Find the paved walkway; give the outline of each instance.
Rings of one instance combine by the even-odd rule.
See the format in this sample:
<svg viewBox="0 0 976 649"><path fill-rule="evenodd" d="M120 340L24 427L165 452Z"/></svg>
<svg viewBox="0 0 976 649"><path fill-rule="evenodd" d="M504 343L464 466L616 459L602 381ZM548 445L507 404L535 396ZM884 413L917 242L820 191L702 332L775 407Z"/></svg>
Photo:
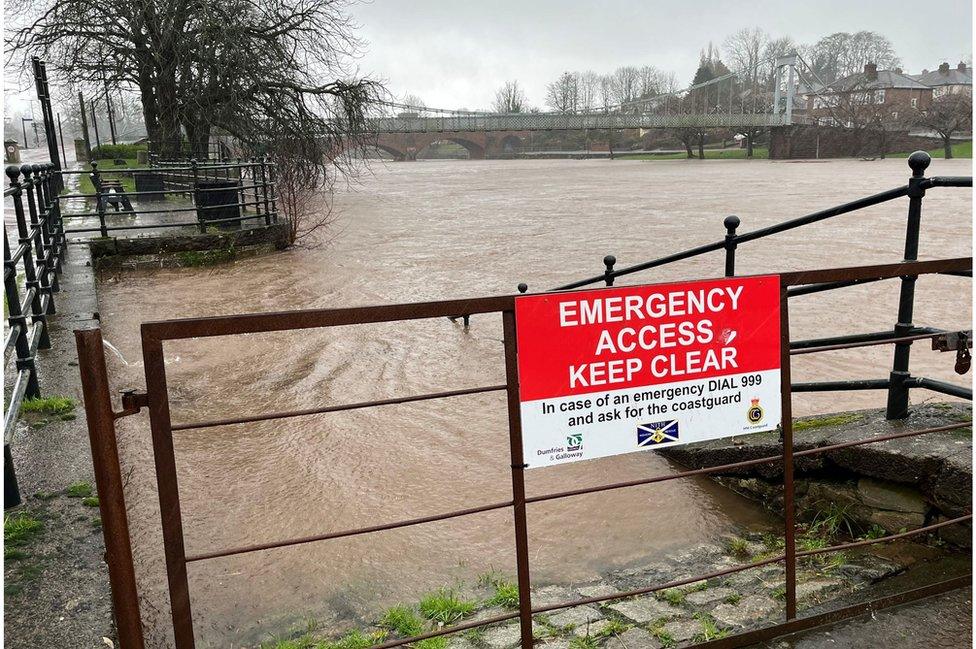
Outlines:
<svg viewBox="0 0 976 649"><path fill-rule="evenodd" d="M971 647L973 642L972 620L973 592L971 587L870 614L798 634L759 646L755 649L961 649Z"/></svg>

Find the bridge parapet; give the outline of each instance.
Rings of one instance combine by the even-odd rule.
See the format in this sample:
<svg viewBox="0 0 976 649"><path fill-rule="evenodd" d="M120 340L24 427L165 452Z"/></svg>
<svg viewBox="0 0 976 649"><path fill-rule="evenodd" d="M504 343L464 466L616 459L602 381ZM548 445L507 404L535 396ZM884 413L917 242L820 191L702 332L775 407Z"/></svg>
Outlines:
<svg viewBox="0 0 976 649"><path fill-rule="evenodd" d="M492 132L503 131L596 130L606 129L697 128L771 127L791 124L788 116L769 113L738 114L734 113L716 114L578 114L518 113L514 114L455 115L436 117L406 117L378 118L369 120L367 128L370 133Z"/></svg>

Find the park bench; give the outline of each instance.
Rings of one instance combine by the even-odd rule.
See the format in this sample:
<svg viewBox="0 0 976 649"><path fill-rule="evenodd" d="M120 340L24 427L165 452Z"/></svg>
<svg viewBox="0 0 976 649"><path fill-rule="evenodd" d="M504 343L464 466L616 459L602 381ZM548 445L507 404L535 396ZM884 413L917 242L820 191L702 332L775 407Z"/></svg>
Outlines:
<svg viewBox="0 0 976 649"><path fill-rule="evenodd" d="M120 180L100 178L96 173L90 176L98 197L98 203L97 208L100 212L109 206L113 207L115 211L135 212L129 198L124 192L124 188Z"/></svg>

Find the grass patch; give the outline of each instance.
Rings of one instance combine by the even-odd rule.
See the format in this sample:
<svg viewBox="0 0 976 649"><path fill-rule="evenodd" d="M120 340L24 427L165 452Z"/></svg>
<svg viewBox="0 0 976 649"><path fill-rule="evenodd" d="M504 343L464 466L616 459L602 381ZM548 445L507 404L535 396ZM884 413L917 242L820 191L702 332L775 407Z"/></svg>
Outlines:
<svg viewBox="0 0 976 649"><path fill-rule="evenodd" d="M786 590L785 586L779 586L772 591L771 595L774 599L781 600L785 599Z"/></svg>
<svg viewBox="0 0 976 649"><path fill-rule="evenodd" d="M57 396L39 397L25 400L21 406L21 412L27 414L52 415L58 416L62 415L73 414L75 407L75 403L73 399L67 397Z"/></svg>
<svg viewBox="0 0 976 649"><path fill-rule="evenodd" d="M595 637L587 635L582 637L578 636L572 638L569 643L569 649L598 649L599 645Z"/></svg>
<svg viewBox="0 0 976 649"><path fill-rule="evenodd" d="M697 147L693 147L696 158L688 158L685 151L654 153L656 152L630 154L626 153L615 154L615 158L631 160L648 160L652 161L663 160L697 160ZM715 159L747 159L747 150L736 148L714 150L706 148L704 160ZM765 159L769 157L767 147L753 147L753 159Z"/></svg>
<svg viewBox="0 0 976 649"><path fill-rule="evenodd" d="M401 637L410 637L418 635L423 632L423 622L413 609L404 605L397 605L387 610L379 622L379 626L395 633Z"/></svg>
<svg viewBox="0 0 976 649"><path fill-rule="evenodd" d="M414 649L446 649L448 642L447 638L440 636L434 637L419 641L413 644Z"/></svg>
<svg viewBox="0 0 976 649"><path fill-rule="evenodd" d="M852 538L855 536L854 530L857 526L857 521L849 512L850 505L841 506L834 502L829 502L826 507L818 511L810 525L809 532L821 536L835 536L841 533L845 533Z"/></svg>
<svg viewBox="0 0 976 649"><path fill-rule="evenodd" d="M82 499L82 505L89 507L99 507L99 500L97 496L91 496Z"/></svg>
<svg viewBox="0 0 976 649"><path fill-rule="evenodd" d="M21 559L26 557L26 553L16 550L27 545L43 531L43 522L26 511L22 511L4 516L4 559Z"/></svg>
<svg viewBox="0 0 976 649"><path fill-rule="evenodd" d="M672 605L680 605L684 603L686 596L685 592L677 588L670 588L665 590L658 595L658 598L666 601Z"/></svg>
<svg viewBox="0 0 976 649"><path fill-rule="evenodd" d="M517 609L519 606L519 592L518 587L515 583L501 581L495 584L495 593L485 602L491 606L501 606L508 609Z"/></svg>
<svg viewBox="0 0 976 649"><path fill-rule="evenodd" d="M954 158L972 158L972 140L969 141L955 142L951 145L951 150ZM940 147L927 151L932 158L945 158L944 147ZM913 152L898 152L900 153L887 154L887 157L896 158L906 158Z"/></svg>
<svg viewBox="0 0 976 649"><path fill-rule="evenodd" d="M598 637L607 637L619 635L627 631L631 626L615 618L609 618L607 624L595 635Z"/></svg>
<svg viewBox="0 0 976 649"><path fill-rule="evenodd" d="M871 528L868 529L860 538L865 540L882 538L887 535L886 530L882 527L876 524L872 524Z"/></svg>
<svg viewBox="0 0 976 649"><path fill-rule="evenodd" d="M738 604L741 600L741 594L737 593L733 593L726 597L723 601L728 604L733 605Z"/></svg>
<svg viewBox="0 0 976 649"><path fill-rule="evenodd" d="M84 481L80 481L72 484L66 489L65 493L68 497L75 498L86 498L92 495L93 491L92 485L88 482Z"/></svg>
<svg viewBox="0 0 976 649"><path fill-rule="evenodd" d="M96 160L98 171L103 179L111 179L120 181L125 192L135 192L135 181L131 173L123 173L129 168L138 167L136 160L132 159L125 160L125 164L116 164L114 159L110 158L105 158ZM79 192L85 194L95 194L95 189L91 179L91 169L89 165L87 172L79 175Z"/></svg>
<svg viewBox="0 0 976 649"><path fill-rule="evenodd" d="M831 426L837 426L852 423L861 419L861 416L856 414L836 414L793 421L793 431L795 432Z"/></svg>
<svg viewBox="0 0 976 649"><path fill-rule="evenodd" d="M420 602L419 607L420 612L425 618L447 625L475 612L475 602L460 599L453 590L442 588L423 597Z"/></svg>

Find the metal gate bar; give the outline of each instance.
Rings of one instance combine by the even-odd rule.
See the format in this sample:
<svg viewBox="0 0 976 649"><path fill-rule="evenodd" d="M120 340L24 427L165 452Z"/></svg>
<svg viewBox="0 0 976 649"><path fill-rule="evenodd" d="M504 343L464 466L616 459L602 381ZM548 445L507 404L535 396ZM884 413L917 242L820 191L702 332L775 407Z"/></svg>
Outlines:
<svg viewBox="0 0 976 649"><path fill-rule="evenodd" d="M181 649L195 647L187 572L189 562L414 525L509 507L513 507L520 600L519 611L439 629L415 637L396 639L375 646L382 649L519 617L523 647L532 646L531 615L562 608L643 594L778 562L786 563L787 623L768 628L799 628L813 618L796 619L795 563L798 558L912 536L971 520L971 514L901 534L798 553L795 548L792 459L843 448L972 426L967 422L796 451L792 446L788 291L790 287L833 282L912 276L930 273L964 273L972 270L971 257L931 261L786 273L781 275L781 347L783 418L783 454L719 466L694 469L674 474L529 497L525 497L518 389L515 306L516 295L423 303L149 322L142 326L143 353L148 393L143 401L149 407L176 648ZM512 478L512 499L452 512L301 538L189 555L185 553L172 431L218 426L495 391L503 387L507 392ZM444 317L458 313L486 313L501 312L505 346L506 384L295 411L249 415L236 419L175 425L171 423L162 342L169 340ZM785 553L762 561L632 591L533 608L531 604L526 504L571 496L642 485L780 461L784 462ZM745 634L723 639L724 644L703 646L738 646ZM91 425L106 427L104 418L95 417ZM891 338L884 343L908 343L912 341ZM844 348L876 344L862 341ZM138 407L114 415L136 413ZM94 370L85 362L82 373Z"/></svg>

